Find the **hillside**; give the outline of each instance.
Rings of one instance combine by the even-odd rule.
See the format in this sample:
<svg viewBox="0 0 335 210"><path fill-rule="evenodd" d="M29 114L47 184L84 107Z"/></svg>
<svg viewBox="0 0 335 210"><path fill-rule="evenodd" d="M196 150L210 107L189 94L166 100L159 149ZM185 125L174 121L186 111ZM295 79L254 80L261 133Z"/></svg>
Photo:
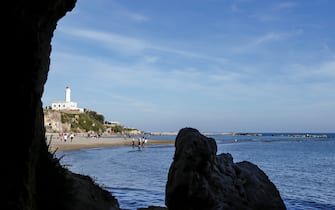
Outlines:
<svg viewBox="0 0 335 210"><path fill-rule="evenodd" d="M68 132L79 133L90 132L101 133L106 131L106 128L104 124L104 116L93 111L85 110L84 112L74 111L61 111L48 109L44 109L44 124L47 132L53 133L57 132Z"/></svg>
<svg viewBox="0 0 335 210"><path fill-rule="evenodd" d="M67 132L82 133L87 132L102 133L106 131L106 127L104 124L104 116L93 111L85 110L84 112L74 111L61 111L48 109L44 109L44 124L47 132Z"/></svg>
<svg viewBox="0 0 335 210"><path fill-rule="evenodd" d="M106 122L104 116L94 111L84 109L84 112L76 111L71 111L44 109L44 123L47 133L61 133L65 132L70 133L96 133L103 134L101 133L110 134L135 135L139 135L143 133L143 132L135 128L130 128L117 124L111 124Z"/></svg>

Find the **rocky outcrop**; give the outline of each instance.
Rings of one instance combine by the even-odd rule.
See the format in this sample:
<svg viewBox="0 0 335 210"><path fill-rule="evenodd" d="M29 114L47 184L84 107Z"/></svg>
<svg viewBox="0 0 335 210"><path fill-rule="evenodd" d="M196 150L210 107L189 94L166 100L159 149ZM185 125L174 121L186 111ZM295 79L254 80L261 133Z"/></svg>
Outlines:
<svg viewBox="0 0 335 210"><path fill-rule="evenodd" d="M169 210L182 210L186 209L193 210L227 210L282 210L286 209L285 205L276 187L262 170L252 163L245 161L237 163L233 163L233 158L229 153L217 155L217 146L215 140L202 135L198 130L191 128L185 128L180 130L176 138L174 158L169 170L168 179L166 187L166 197L165 202Z"/></svg>
<svg viewBox="0 0 335 210"><path fill-rule="evenodd" d="M51 133L70 132L71 130L71 124L69 123L62 123L61 118L61 112L53 110L43 110L44 114L44 127L45 125L46 132Z"/></svg>
<svg viewBox="0 0 335 210"><path fill-rule="evenodd" d="M49 152L46 144L43 112L41 98L48 75L50 62L51 42L58 21L75 7L76 0L34 0L22 1L15 0L4 2L3 22L3 55L2 64L5 68L6 81L2 82L3 98L6 99L2 109L11 113L5 113L7 117L3 129L9 135L3 138L5 152L3 152L2 176L3 184L1 188L4 202L0 209L13 210L31 210L46 209L50 210L103 209L119 209L117 201L99 186L95 185L93 181L84 176L71 173L66 173ZM14 125L19 127L15 130L12 129Z"/></svg>
<svg viewBox="0 0 335 210"><path fill-rule="evenodd" d="M68 178L73 181L72 192L72 196L71 203L72 201L71 209L76 210L116 210L120 209L119 204L117 200L111 193L95 183L93 179L89 176L78 174L73 173L68 170Z"/></svg>

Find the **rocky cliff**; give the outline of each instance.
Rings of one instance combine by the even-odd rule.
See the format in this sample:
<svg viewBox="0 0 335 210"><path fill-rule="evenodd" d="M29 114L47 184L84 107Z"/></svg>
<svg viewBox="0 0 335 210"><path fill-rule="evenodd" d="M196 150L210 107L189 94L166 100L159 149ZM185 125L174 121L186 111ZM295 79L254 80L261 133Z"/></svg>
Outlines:
<svg viewBox="0 0 335 210"><path fill-rule="evenodd" d="M101 114L97 115L95 111L87 111L83 112L77 111L62 111L56 110L46 109L43 110L44 114L44 124L46 132L53 133L68 132L80 133L95 132L100 133L105 132L106 128L103 122L104 118Z"/></svg>

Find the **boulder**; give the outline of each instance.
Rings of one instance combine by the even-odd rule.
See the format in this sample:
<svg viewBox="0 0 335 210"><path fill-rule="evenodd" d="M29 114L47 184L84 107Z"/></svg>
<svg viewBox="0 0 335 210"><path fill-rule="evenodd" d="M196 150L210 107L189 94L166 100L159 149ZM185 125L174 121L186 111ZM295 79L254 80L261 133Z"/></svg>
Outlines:
<svg viewBox="0 0 335 210"><path fill-rule="evenodd" d="M226 153L217 155L217 145L215 139L207 137L194 128L182 128L176 137L174 158L169 170L166 188L165 203L169 210L217 210L221 209L240 210L282 210L286 209L285 205L275 185L271 182L266 174L256 165L250 162L245 161L234 164L232 154Z"/></svg>

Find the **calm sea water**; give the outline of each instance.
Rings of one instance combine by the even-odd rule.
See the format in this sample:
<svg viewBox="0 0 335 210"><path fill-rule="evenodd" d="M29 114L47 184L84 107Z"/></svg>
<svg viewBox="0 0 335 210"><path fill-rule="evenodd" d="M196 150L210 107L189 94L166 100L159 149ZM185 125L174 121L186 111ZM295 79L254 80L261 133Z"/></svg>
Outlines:
<svg viewBox="0 0 335 210"><path fill-rule="evenodd" d="M279 190L288 210L335 210L335 134L328 134L328 138L304 138L300 136L263 134L263 136L238 136L220 135L210 136L216 139L218 146L218 153L231 153L236 163L247 159L257 165L264 171ZM124 146L61 152L55 154L61 158L61 163L74 172L91 176L96 182L109 191L117 198L122 209L133 210L151 205L165 206L165 186L169 169L175 149L173 145L146 145L141 149ZM174 139L176 136L161 136L154 139Z"/></svg>

